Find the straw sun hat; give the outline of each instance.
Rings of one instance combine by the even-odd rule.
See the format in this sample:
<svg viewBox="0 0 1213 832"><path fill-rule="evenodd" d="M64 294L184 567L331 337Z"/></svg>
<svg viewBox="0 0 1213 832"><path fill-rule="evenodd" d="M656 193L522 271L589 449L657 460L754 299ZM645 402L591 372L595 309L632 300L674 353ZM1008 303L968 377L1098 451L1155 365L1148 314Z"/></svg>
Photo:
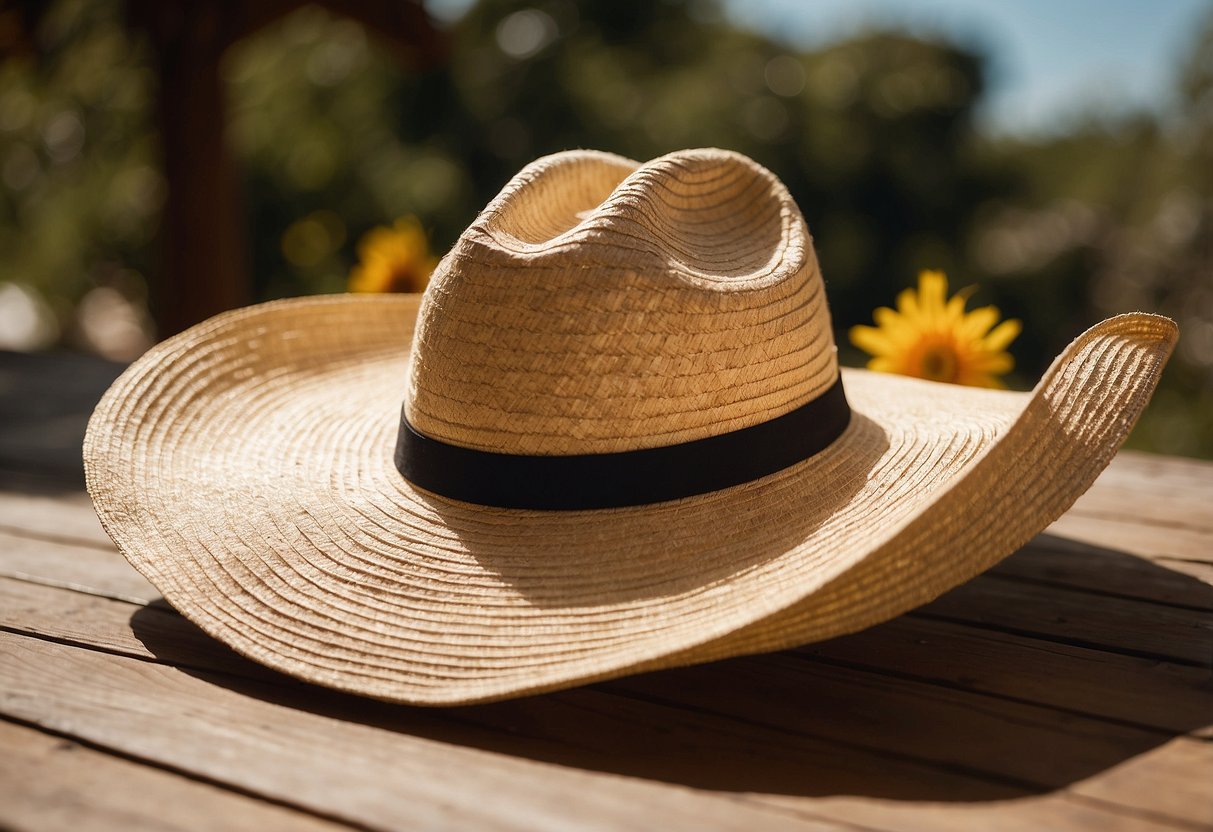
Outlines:
<svg viewBox="0 0 1213 832"><path fill-rule="evenodd" d="M279 301L223 314L159 345L130 367L106 394L90 421L84 452L88 486L102 522L124 555L188 619L247 657L308 681L385 700L430 705L473 703L564 687L623 674L787 647L859 630L931 600L1013 552L1070 506L1107 464L1146 404L1177 335L1172 321L1143 313L1111 318L1076 339L1030 394L976 389L838 368L823 283L810 237L795 203L775 176L743 156L718 150L681 151L641 165L616 156L580 150L543 158L523 169L473 223L440 264L425 296L346 296Z"/></svg>

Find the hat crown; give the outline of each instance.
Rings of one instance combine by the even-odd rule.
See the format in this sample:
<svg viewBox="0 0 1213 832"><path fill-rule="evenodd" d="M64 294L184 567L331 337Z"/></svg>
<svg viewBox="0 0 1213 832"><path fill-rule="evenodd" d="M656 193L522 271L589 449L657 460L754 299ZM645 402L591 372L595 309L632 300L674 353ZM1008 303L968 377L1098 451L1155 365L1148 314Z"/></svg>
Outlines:
<svg viewBox="0 0 1213 832"><path fill-rule="evenodd" d="M406 417L419 432L453 445L507 454L555 455L610 453L682 443L748 427L787 413L824 393L838 377L837 359L821 276L809 233L794 202L776 176L742 155L718 149L672 153L643 165L603 152L571 151L543 158L524 168L484 210L437 267L420 309L405 400Z"/></svg>

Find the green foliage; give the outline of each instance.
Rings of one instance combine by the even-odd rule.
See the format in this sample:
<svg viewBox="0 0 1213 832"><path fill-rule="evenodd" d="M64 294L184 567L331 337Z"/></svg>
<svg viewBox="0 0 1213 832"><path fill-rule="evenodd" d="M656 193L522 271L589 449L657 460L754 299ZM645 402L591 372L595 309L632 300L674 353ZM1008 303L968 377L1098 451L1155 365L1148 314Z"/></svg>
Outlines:
<svg viewBox="0 0 1213 832"><path fill-rule="evenodd" d="M154 80L145 55L123 31L119 10L110 4L68 0L51 6L37 32L41 58L11 57L0 64L0 280L19 280L39 292L62 321L66 339L72 337L71 311L88 290L99 285L116 286L136 296L142 289L141 271L150 263L150 245L163 193L148 116Z"/></svg>
<svg viewBox="0 0 1213 832"><path fill-rule="evenodd" d="M728 24L711 2L630 0L481 0L451 31L450 61L424 73L404 69L359 26L308 6L232 48L223 65L230 96L228 136L243 165L257 297L341 290L354 259L357 240L369 229L409 213L420 217L441 253L512 174L537 155L572 147L595 147L643 160L683 147L717 145L744 152L777 172L797 199L814 233L839 334L893 298L924 266L946 270L954 287L977 284L975 303L995 303L1024 322L1025 333L1013 347L1024 387L1073 336L1102 316L1140 307L1179 318L1184 338L1155 403L1132 441L1144 447L1213 457L1213 21L1182 63L1180 112L1169 120L1147 117L1081 126L1058 138L992 141L975 132L971 118L983 92L983 59L961 48L890 31L873 32L811 52L799 52ZM146 53L124 32L114 0L59 0L40 25L41 60L8 60L0 70L0 255L5 279L19 278L49 297L70 330L71 306L96 285L119 285L130 296L152 263L154 220L163 188L155 169L151 106L154 82Z"/></svg>
<svg viewBox="0 0 1213 832"><path fill-rule="evenodd" d="M283 290L329 288L333 282L303 272L287 274L273 246L289 223L322 206L337 211L355 238L368 224L411 212L424 218L442 250L513 173L536 156L571 147L596 147L643 160L683 147L718 145L746 153L777 172L798 200L816 236L840 324L853 323L871 311L871 298L889 298L925 264L962 270L972 204L1002 187L967 158L971 113L982 86L980 60L951 46L890 33L873 35L813 54L794 54L764 38L726 26L704 4L613 2L583 4L505 0L476 5L452 33L454 56L448 67L422 75L396 73L378 57L364 57L330 87L317 84L309 67L347 37L318 10L305 10L232 55L233 132L256 178L253 189L259 274L279 272L272 282ZM293 205L295 216L283 216L283 205Z"/></svg>

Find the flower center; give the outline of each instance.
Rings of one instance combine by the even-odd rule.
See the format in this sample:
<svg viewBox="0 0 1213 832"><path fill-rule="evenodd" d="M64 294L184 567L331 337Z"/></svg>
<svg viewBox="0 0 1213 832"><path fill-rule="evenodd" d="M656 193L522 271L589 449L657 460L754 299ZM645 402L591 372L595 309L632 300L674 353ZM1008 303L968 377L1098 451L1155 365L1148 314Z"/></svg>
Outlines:
<svg viewBox="0 0 1213 832"><path fill-rule="evenodd" d="M944 345L934 345L929 347L922 353L920 367L922 377L933 381L954 382L956 378L957 366L957 357L954 350Z"/></svg>
<svg viewBox="0 0 1213 832"><path fill-rule="evenodd" d="M389 278L387 282L388 286L387 291L401 293L421 292L425 287L425 282L422 277L412 263L397 263L392 266Z"/></svg>

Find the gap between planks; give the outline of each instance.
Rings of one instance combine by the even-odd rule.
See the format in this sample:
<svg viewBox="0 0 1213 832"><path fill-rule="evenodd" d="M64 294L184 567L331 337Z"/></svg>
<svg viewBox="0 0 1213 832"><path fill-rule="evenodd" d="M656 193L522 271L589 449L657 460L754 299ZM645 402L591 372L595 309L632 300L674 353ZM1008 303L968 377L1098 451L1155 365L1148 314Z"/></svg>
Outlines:
<svg viewBox="0 0 1213 832"><path fill-rule="evenodd" d="M1204 537L1204 558L1210 555L1209 538L1213 531L1213 462L1122 451L1064 517L1081 518L1080 529L1089 530L1091 522L1105 522L1116 528L1136 526L1141 533L1157 536L1162 529L1185 533L1185 542L1197 542ZM40 534L65 542L94 543L112 550L112 545L97 520L88 496L81 492L65 492L53 495L30 495L0 491L0 527ZM1114 549L1116 536L1097 535L1096 544L1111 538Z"/></svg>
<svg viewBox="0 0 1213 832"><path fill-rule="evenodd" d="M1127 649L1123 643L1083 642L1083 649L1074 648L1075 638L1069 623L1056 621L1057 611L1090 612L1088 599L1077 600L1066 587L1040 600L1032 587L1025 597L1024 588L991 583L991 576L984 576L922 610L879 628L877 633L897 633L915 625L915 619L946 621L971 631L959 634L954 628L927 630L924 635L949 639L948 651L964 647L972 657L977 650L997 648L992 658L994 668L1007 659L1006 637L1019 641L1013 649L1029 649L1053 663L1054 675L1058 669L1055 657L1046 650L1046 644L1056 644L1069 658L1090 668L1096 666L1082 649L1103 650L1113 654L1159 659L1159 655L1144 648L1159 645L1157 636L1130 642L1134 649ZM118 556L51 544L22 547L20 539L0 559L0 571L8 560L42 572L38 577L15 573L22 579L80 591L77 581L91 579L104 586L83 589L91 593L138 603L158 597L153 589ZM1106 622L1120 622L1120 629L1138 631L1157 611L1115 598L1099 600L1103 608L1097 611ZM1201 652L1209 642L1206 630L1198 630L1190 637L1188 646L1171 636L1163 640L1171 652L1161 657L1165 661L1201 668ZM932 664L938 677L946 676L932 652L898 635L897 651L885 650L881 657L885 662L900 661L903 672L909 662ZM1141 573L1170 575L1169 582L1198 586L1206 596L1213 591L1198 583L1141 562L1140 568L1121 568L1118 581L1149 587ZM1113 561L1101 556L1088 565L1104 576L1117 562L1135 566L1135 558ZM1017 682L1021 689L1015 698L1039 702L1043 689ZM1179 674L1178 668L1149 670L1150 664L1121 662L1116 666L1139 666L1141 672ZM1112 701L1125 685L1110 684ZM848 637L843 644L867 638L863 633ZM1001 695L997 689L987 684L983 691L991 695ZM1023 620L1032 621L1037 628L1026 632ZM1128 720L1124 709L1113 718ZM1134 639L1143 639L1141 633L1132 633ZM989 634L979 638L973 630ZM812 645L801 650L815 652ZM1027 551L1003 564L1013 562ZM1100 659L1107 664L1111 656Z"/></svg>
<svg viewBox="0 0 1213 832"><path fill-rule="evenodd" d="M1094 600L1067 584L1041 593L1034 585L1020 586L997 575L1019 559L1031 556L1026 565L1036 569L1039 559L1030 546L991 573L957 589L929 605L885 626L879 633L905 627L913 618L952 623L958 627L1131 657L1204 668L1210 633L1213 629L1213 613L1174 609L1139 598L1123 599L1124 593L1106 593ZM46 543L33 545L17 539L0 558L0 572L21 580L141 604L159 598L154 589L118 556ZM1213 588L1132 558L1116 559L1100 556L1088 558L1085 575L1096 573L1111 586L1133 585L1166 597L1181 597L1189 601L1213 596ZM931 654L902 639L898 651L930 664ZM1073 623L1066 617L1099 621L1104 638L1090 621ZM970 635L935 632L934 636L946 635L971 641ZM37 576L11 569L13 565L40 572ZM1166 585L1146 580L1157 574L1166 578ZM96 586L82 587L80 582L90 579ZM885 650L886 661L900 657ZM849 640L863 639L863 634L855 634ZM986 639L985 646L1001 646Z"/></svg>
<svg viewBox="0 0 1213 832"><path fill-rule="evenodd" d="M675 683L681 697L688 688L696 691L719 688L720 670L712 671L709 665L709 669L688 669L684 671L675 671L674 675L683 677L681 682ZM755 659L737 660L733 663L734 667L728 673L748 675L756 685L761 677L771 675L770 666L773 662L786 662L788 657L782 654L771 657L764 657ZM654 684L661 686L663 679L668 683L671 674L651 674L646 677L637 677L641 681L631 680L618 680L600 687L615 693L624 692L636 693L633 689L638 683L641 689L637 695L643 698L651 696L651 691L646 694L646 688L652 688ZM806 678L802 681L794 681L794 687L790 688L785 687L779 694L768 697L768 701L764 701L764 707L784 708L789 700L794 700L794 694L800 685L807 689L820 688L822 680L828 683L830 680L818 672L815 676L811 670ZM872 686L866 683L861 684L858 688L854 688L852 683L852 687L847 689L850 693L844 691L843 695L836 697L836 701L825 703L833 707L845 708L847 704L857 702L856 690L861 694L864 689L879 689L881 685ZM924 764L936 767L943 766L943 771L952 774L957 774L962 772L967 776L974 776L975 771L964 771L964 766L933 760L908 760L905 762L920 765ZM837 755L839 746L847 746L847 735L836 735L831 737L817 737L813 738L815 742L823 742L835 748L831 755ZM716 718L723 718L727 720L745 720L746 714L721 713L720 708L728 704L726 700L724 704L718 703L713 707L708 708L707 712L716 714ZM716 674L715 682L711 679L701 684L687 684L687 675L693 676L700 673ZM1016 783L1014 778L994 772L986 775L1010 787L1015 787ZM879 746L875 746L865 749L850 749L859 753L878 756L883 752ZM795 719L798 714L793 713L784 715L788 718L780 728L786 732L787 723ZM939 710L937 705L934 709L936 715L935 722L942 724L949 721L938 716ZM876 711L887 711L889 702L883 706L879 705L872 710ZM1046 745L1050 742L1047 733L1041 739L1040 745ZM1149 807L1133 807L1136 811L1150 813ZM1030 792L1032 785L1020 783L1021 791L1026 790ZM1139 740L1131 740L1132 743L1149 746L1150 742L1143 743ZM1031 720L1024 725L1024 730L1032 730ZM299 683L294 683L292 679L288 684L294 687L299 687ZM686 703L682 705L672 705L669 707L681 707L685 709ZM1032 719L1038 721L1040 716L1033 714ZM806 671L802 668L798 668L797 672L802 674ZM895 707L897 701L895 697L890 700ZM550 698L545 704L550 707L552 702ZM575 696L577 692L570 692L569 696ZM1116 805L1124 806L1124 804L1112 801ZM964 710L957 712L964 717ZM781 669L778 673L787 677ZM319 696L325 692L317 690ZM1054 742L1058 738L1054 732ZM476 709L472 709L468 712L474 713ZM980 763L980 758L976 758L976 762ZM238 662L244 661L233 657ZM750 669L747 674L747 664ZM178 617L171 615L174 620ZM929 707L927 713L932 712ZM1039 789L1039 783L1035 786ZM944 693L945 698L949 695Z"/></svg>
<svg viewBox="0 0 1213 832"><path fill-rule="evenodd" d="M1168 661L1196 667L1208 667L1213 636L1213 589L1198 579L1124 554L1095 552L1050 560L1050 554L1037 551L1035 541L985 574L909 614L962 625L1153 660ZM0 535L0 573L16 578L144 604L158 598L158 593L117 554ZM1069 578L1042 589L1030 581L1007 580L1007 576L1032 576L1054 561ZM1100 585L1093 593L1075 584L1081 581ZM1134 592L1110 591L1132 587ZM1182 600L1182 604L1167 604L1168 600Z"/></svg>
<svg viewBox="0 0 1213 832"><path fill-rule="evenodd" d="M508 732L515 741L508 752L472 747L464 725L439 725L433 712L367 706L367 711L391 717L387 726L330 717L324 707L301 709L298 702L262 698L255 686L237 692L163 666L3 635L0 662L4 707L11 715L175 768L184 766L204 777L235 782L252 793L276 795L367 826L392 829L405 821L428 828L582 829L685 826L746 830L754 828L836 829L840 823L875 829L939 828L1038 829L1043 817L1080 827L1125 830L1202 828L1202 822L1170 815L1176 807L1125 806L1087 782L1020 802L1015 789L1005 788L980 812L951 800L992 800L995 792L983 783L979 798L959 773L925 772L896 760L860 755L797 737L799 755L786 759L787 731L751 728L714 746L662 749L660 731L679 724L687 737L704 731L704 717L685 708L665 709L588 689L540 702L516 702L502 714L518 719L520 706L547 721L561 721L579 733L597 725L599 740L616 737L615 725L640 724L650 756L627 747L629 765L695 765L695 754L727 754L796 781L803 777L822 794L722 794L719 789L687 788L647 770L627 770L627 776L595 769L611 748L571 748L558 765L543 760L552 743ZM850 777L889 789L888 777L907 790L935 790L932 802L830 796L834 786ZM1133 775L1151 786L1177 773L1164 759ZM92 679L92 690L82 691L79 678ZM789 813L785 818L771 813L777 806Z"/></svg>
<svg viewBox="0 0 1213 832"><path fill-rule="evenodd" d="M1144 466L1134 463L1148 473L1152 465L1155 473L1145 476L1128 468L1123 476L1117 468L1119 458L1109 470L1117 475L1106 480L1117 487L1100 490L1100 482L1089 493L1100 499L1082 501L1050 531L1071 534L1083 540L1117 549L1127 548L1138 554L1164 562L1169 558L1180 558L1198 566L1209 562L1210 537L1201 524L1159 522L1178 512L1181 521L1192 513L1193 495L1204 492L1213 482L1213 466L1202 464L1174 466L1168 461L1148 460ZM60 540L72 541L77 534L95 554L116 559L116 554L93 517L87 501L76 495L63 501L51 501L51 510L46 511L46 502L32 515L37 523L53 524L46 527L64 530ZM904 828L908 813L904 806L886 807L887 801L876 802L888 810L884 816L872 806L873 801L864 801L864 817L877 828ZM1135 512L1135 516L1108 518L1107 499L1120 500L1140 485L1146 486L1157 487L1166 492L1163 499L1132 500L1132 505L1124 505L1124 511ZM989 812L976 808L969 811L950 811L947 827L964 828L955 818L969 816L973 825L985 828L996 828L987 823L994 817ZM805 811L798 798L764 795L764 802L770 806L779 805L792 815L803 816ZM0 495L0 517L11 518L13 505L9 495ZM1057 820L1063 813L1054 799L1042 817L1044 826L1049 818ZM1016 800L1019 824L1025 819L1024 806L1040 804L1038 798ZM996 574L991 576L1008 583L1017 583L1015 574ZM1063 582L1054 588L1097 593L1080 587L1071 587ZM1066 546L1083 546L1083 543L1057 538ZM842 800L845 806L847 799L828 798L825 802L827 806ZM912 623L918 626L928 626L939 622L917 621ZM815 812L823 808L819 799L812 802ZM1126 783L1132 789L1140 786L1131 779ZM1085 799L1083 795L1070 794L1073 800ZM991 630L991 634L1006 638L1014 638ZM973 622L962 621L960 626L971 626ZM28 508L29 497L20 500ZM933 817L928 825L937 826ZM1144 503L1148 505L1144 511L1139 507ZM1121 510L1114 507L1112 515ZM1081 652L1076 647L1070 653ZM1127 489L1119 486L1128 482ZM1159 789L1165 791L1165 783Z"/></svg>
<svg viewBox="0 0 1213 832"><path fill-rule="evenodd" d="M189 775L120 755L112 748L97 748L75 737L49 731L39 726L0 717L0 813L0 821L15 828L109 832L181 830L220 830L236 832L334 832L362 830L364 826L339 823L268 800L239 793L226 786L195 779Z"/></svg>
<svg viewBox="0 0 1213 832"><path fill-rule="evenodd" d="M283 703L280 692L247 682L240 691L215 683L213 674L185 674L166 666L0 634L0 702L8 715L171 769L187 769L197 776L372 828L560 830L644 828L653 825L683 828L826 830L869 828L857 823L795 816L740 795L722 794L638 778L614 776L460 744L469 729L438 714L359 700L363 712L392 714L392 724L382 728L352 714L332 717L322 703L333 696L304 689ZM78 680L91 680L87 691Z"/></svg>

